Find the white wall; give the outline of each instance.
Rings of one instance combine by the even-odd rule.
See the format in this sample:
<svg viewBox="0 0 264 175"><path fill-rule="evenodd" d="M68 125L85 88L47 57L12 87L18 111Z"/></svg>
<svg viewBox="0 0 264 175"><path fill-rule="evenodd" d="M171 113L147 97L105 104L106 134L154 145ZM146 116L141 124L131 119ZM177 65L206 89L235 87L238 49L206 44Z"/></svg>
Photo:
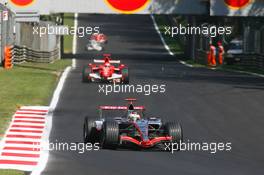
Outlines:
<svg viewBox="0 0 264 175"><path fill-rule="evenodd" d="M214 16L235 16L264 16L264 0L252 0L252 3L245 7L237 10L230 8L225 4L224 0L211 0L211 9L210 14Z"/></svg>
<svg viewBox="0 0 264 175"><path fill-rule="evenodd" d="M112 10L105 4L104 0L35 0L34 3L26 7L19 7L15 6L7 0L0 0L0 4L8 1L9 3L9 7L14 11L37 11L41 14L47 14L51 12L69 12L90 13L117 13ZM163 13L167 14L171 13L184 14L192 13L190 14L199 14L206 13L206 8L201 4L200 0L152 0L152 4L144 10L139 13L147 14L151 12L156 13Z"/></svg>

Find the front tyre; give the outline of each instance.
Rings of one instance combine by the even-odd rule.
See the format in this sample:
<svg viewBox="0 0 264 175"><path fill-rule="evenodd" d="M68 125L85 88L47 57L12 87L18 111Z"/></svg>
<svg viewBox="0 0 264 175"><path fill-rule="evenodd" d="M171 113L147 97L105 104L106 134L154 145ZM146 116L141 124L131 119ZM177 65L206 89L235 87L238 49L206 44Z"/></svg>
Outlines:
<svg viewBox="0 0 264 175"><path fill-rule="evenodd" d="M94 143L98 142L99 138L99 136L96 130L95 122L96 120L95 118L87 117L86 116L84 120L83 131L83 137L84 143L90 143L94 144Z"/></svg>
<svg viewBox="0 0 264 175"><path fill-rule="evenodd" d="M125 68L121 70L122 78L123 85L124 84L129 84L129 72L128 68Z"/></svg>
<svg viewBox="0 0 264 175"><path fill-rule="evenodd" d="M116 149L119 143L119 126L117 122L115 121L105 121L103 125L103 131L101 135L101 144L102 148Z"/></svg>
<svg viewBox="0 0 264 175"><path fill-rule="evenodd" d="M82 75L82 82L88 83L86 82L91 82L90 76L91 70L92 69L88 66L84 66L83 68Z"/></svg>
<svg viewBox="0 0 264 175"><path fill-rule="evenodd" d="M180 124L175 122L167 122L165 125L165 133L167 136L171 136L172 138L171 142L175 144L176 142L178 146L178 148L177 150L181 149L180 148L180 144L183 140L183 133L182 128Z"/></svg>

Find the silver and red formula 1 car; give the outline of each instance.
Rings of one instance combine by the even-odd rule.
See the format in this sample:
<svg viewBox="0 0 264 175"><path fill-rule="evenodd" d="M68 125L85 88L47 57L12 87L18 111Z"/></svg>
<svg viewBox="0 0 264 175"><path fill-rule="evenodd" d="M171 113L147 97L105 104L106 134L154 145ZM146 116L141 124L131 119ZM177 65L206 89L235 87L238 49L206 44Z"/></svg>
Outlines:
<svg viewBox="0 0 264 175"><path fill-rule="evenodd" d="M106 35L101 33L95 33L93 34L92 34L89 40L89 42L86 46L86 48L88 51L93 50L102 51L104 48L108 40Z"/></svg>
<svg viewBox="0 0 264 175"><path fill-rule="evenodd" d="M107 148L114 149L120 146L133 146L137 148L151 148L163 146L167 143L178 143L183 140L183 135L182 128L180 124L175 122L163 122L160 118L149 116L148 117L144 115L145 107L143 106L134 106L133 103L136 99L125 99L129 102L128 106L100 106L99 108L100 116L97 118L89 117L85 117L83 131L84 143L100 143L102 148Z"/></svg>
<svg viewBox="0 0 264 175"><path fill-rule="evenodd" d="M128 67L125 65L120 63L120 60L111 60L111 55L109 54L104 54L104 58L101 60L94 60L94 63L91 63L85 66L84 66L82 74L82 81L85 82L93 82L97 81L102 82L108 82L119 83L128 84L129 82L129 74Z"/></svg>

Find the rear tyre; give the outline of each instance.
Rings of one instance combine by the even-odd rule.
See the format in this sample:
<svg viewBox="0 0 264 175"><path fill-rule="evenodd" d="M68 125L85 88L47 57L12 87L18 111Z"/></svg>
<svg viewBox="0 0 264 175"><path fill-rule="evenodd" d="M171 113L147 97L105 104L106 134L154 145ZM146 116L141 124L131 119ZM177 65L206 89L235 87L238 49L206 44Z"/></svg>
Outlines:
<svg viewBox="0 0 264 175"><path fill-rule="evenodd" d="M85 83L90 82L92 81L89 79L89 77L91 72L91 68L89 66L85 66L83 67L82 76L82 82L87 82Z"/></svg>
<svg viewBox="0 0 264 175"><path fill-rule="evenodd" d="M85 47L86 52L87 51L90 51L91 49L90 44L87 44Z"/></svg>
<svg viewBox="0 0 264 175"><path fill-rule="evenodd" d="M116 149L119 143L119 126L117 122L113 121L105 121L103 125L103 131L101 137L101 144L102 148L112 149Z"/></svg>
<svg viewBox="0 0 264 175"><path fill-rule="evenodd" d="M87 117L86 116L84 120L83 131L83 137L85 145L87 143L91 143L93 144L99 141L99 136L96 130L95 122L96 120L95 118Z"/></svg>
<svg viewBox="0 0 264 175"><path fill-rule="evenodd" d="M183 133L181 125L179 123L171 122L167 122L165 125L165 133L167 136L171 136L172 138L171 144L172 143L176 143L178 144L174 146L177 146L176 150L179 150L180 148L180 144L183 140Z"/></svg>
<svg viewBox="0 0 264 175"><path fill-rule="evenodd" d="M121 70L121 72L123 79L123 84L129 84L129 72L128 68L125 68Z"/></svg>

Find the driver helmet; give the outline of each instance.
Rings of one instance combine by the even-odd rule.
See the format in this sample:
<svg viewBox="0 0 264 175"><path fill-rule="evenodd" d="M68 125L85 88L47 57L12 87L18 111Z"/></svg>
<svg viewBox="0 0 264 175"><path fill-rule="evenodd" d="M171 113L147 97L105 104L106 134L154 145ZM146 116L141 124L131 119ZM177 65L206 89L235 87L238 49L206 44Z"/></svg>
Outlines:
<svg viewBox="0 0 264 175"><path fill-rule="evenodd" d="M110 65L110 63L108 61L106 64L105 62L105 67L109 67Z"/></svg>
<svg viewBox="0 0 264 175"><path fill-rule="evenodd" d="M129 112L128 119L134 122L137 122L135 121L140 120L141 117L140 116L137 112L131 112L130 114Z"/></svg>

